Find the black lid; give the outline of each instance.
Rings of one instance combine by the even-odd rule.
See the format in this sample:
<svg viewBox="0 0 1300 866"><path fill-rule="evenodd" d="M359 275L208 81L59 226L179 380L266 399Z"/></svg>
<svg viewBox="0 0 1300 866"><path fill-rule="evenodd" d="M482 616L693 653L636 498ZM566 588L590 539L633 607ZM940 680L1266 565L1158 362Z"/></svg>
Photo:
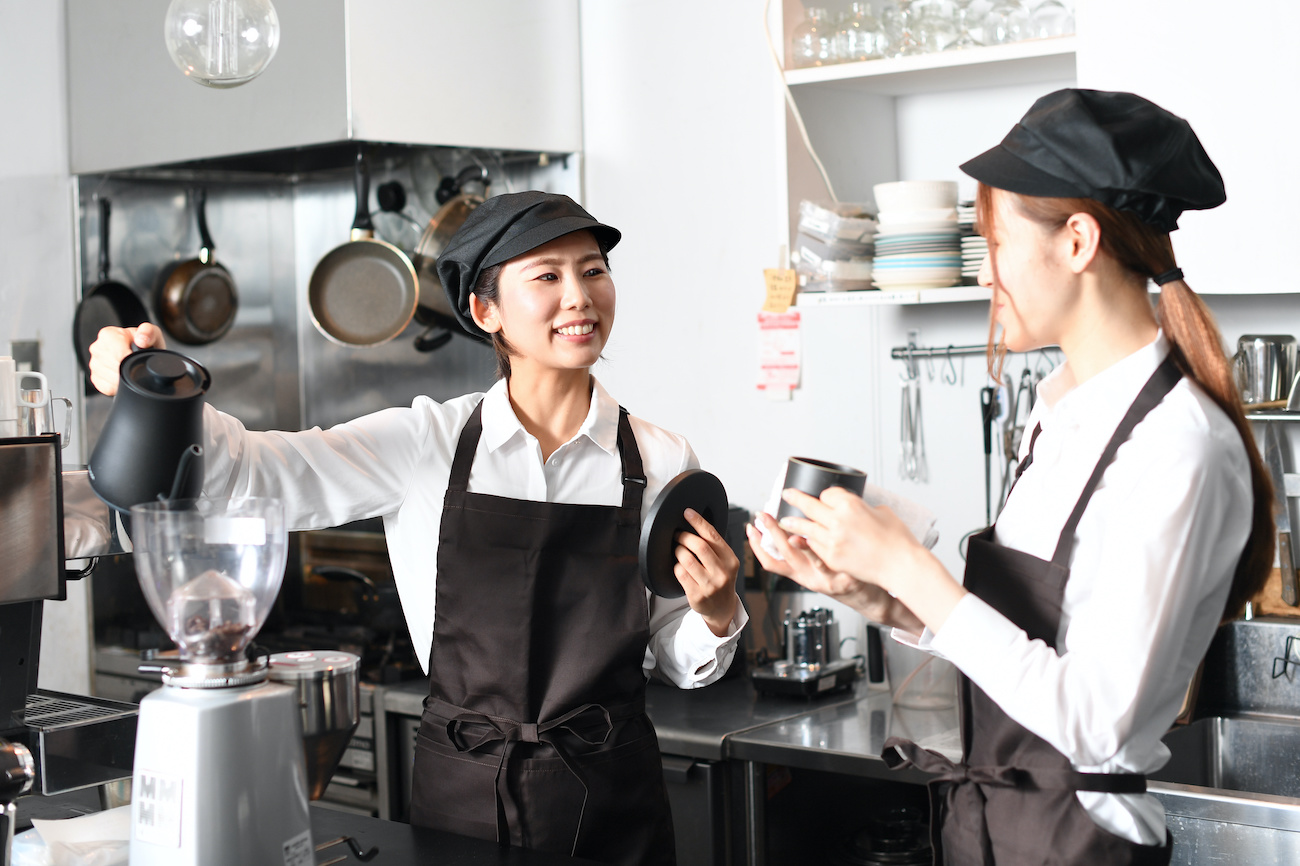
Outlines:
<svg viewBox="0 0 1300 866"><path fill-rule="evenodd" d="M1183 210L1214 208L1227 200L1222 178L1187 121L1136 94L1066 88L1040 98L1000 144L960 166L965 173L989 186L1028 196L1090 198L1118 210L1131 212L1162 233L1174 231Z"/></svg>
<svg viewBox="0 0 1300 866"><path fill-rule="evenodd" d="M119 371L122 384L135 392L149 397L179 400L185 400L200 396L207 391L212 379L205 368L186 356L167 350L147 349L134 352L123 360Z"/></svg>

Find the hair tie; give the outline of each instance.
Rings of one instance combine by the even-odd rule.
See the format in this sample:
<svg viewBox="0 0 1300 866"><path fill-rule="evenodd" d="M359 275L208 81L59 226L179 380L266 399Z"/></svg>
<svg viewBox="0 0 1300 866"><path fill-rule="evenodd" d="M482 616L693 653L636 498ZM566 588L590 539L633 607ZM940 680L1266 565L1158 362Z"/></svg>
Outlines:
<svg viewBox="0 0 1300 866"><path fill-rule="evenodd" d="M1184 277L1183 271L1176 267L1156 276L1151 280L1158 286L1162 286L1167 283L1177 280L1182 280Z"/></svg>

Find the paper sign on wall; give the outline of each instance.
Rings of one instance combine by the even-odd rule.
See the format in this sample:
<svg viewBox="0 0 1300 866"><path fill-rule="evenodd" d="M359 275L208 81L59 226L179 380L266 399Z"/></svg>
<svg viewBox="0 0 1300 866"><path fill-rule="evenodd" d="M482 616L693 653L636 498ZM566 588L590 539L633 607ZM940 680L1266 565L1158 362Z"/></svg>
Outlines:
<svg viewBox="0 0 1300 866"><path fill-rule="evenodd" d="M785 313L793 303L797 287L797 280L796 271L789 269L764 269L764 275L766 290L765 300L762 308L764 312L775 313Z"/></svg>
<svg viewBox="0 0 1300 866"><path fill-rule="evenodd" d="M780 313L758 312L759 336L759 365L758 388L768 392L770 396L789 396L791 390L799 385L801 356L800 314L796 311Z"/></svg>

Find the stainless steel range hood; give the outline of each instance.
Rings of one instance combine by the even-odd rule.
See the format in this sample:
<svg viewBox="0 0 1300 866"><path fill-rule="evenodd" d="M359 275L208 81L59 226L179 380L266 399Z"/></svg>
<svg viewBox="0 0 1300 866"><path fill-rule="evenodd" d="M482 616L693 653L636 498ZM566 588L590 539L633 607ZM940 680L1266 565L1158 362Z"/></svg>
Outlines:
<svg viewBox="0 0 1300 866"><path fill-rule="evenodd" d="M109 172L351 141L453 146L569 154L581 150L578 0L274 0L281 24L281 48L264 74L246 85L217 91L187 80L174 66L163 44L163 22L169 0L67 0L68 70L71 174Z"/></svg>

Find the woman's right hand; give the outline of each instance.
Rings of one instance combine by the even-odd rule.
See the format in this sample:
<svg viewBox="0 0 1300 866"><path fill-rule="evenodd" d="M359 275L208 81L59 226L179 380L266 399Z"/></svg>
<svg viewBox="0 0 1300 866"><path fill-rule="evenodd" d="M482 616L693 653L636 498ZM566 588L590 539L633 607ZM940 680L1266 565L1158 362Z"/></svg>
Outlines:
<svg viewBox="0 0 1300 866"><path fill-rule="evenodd" d="M132 352L132 345L141 348L165 348L165 341L161 330L153 323L146 323L134 328L107 327L100 330L96 340L89 347L89 366L91 381L97 390L108 396L114 396L119 386L119 370L122 360Z"/></svg>
<svg viewBox="0 0 1300 866"><path fill-rule="evenodd" d="M763 533L753 525L746 526L747 536L755 556L765 570L791 579L811 591L825 595L854 609L869 621L919 634L925 626L905 605L878 586L857 579L847 573L831 571L808 547L805 540L782 530L773 517L762 512L757 518L784 559L778 560L762 547Z"/></svg>

